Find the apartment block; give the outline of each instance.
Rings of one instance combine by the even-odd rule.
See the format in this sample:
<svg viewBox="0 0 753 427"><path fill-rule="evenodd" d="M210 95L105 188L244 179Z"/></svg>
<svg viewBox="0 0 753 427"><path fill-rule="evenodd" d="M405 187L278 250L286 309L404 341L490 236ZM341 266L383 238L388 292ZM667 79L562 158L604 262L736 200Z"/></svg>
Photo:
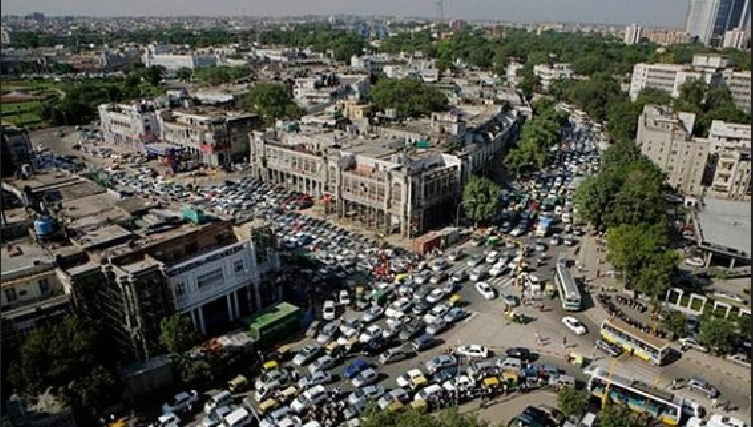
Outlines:
<svg viewBox="0 0 753 427"><path fill-rule="evenodd" d="M180 147L183 151L183 155L189 159L211 166L222 166L234 161L241 161L248 156L249 138L249 132L261 125L258 115L208 108L187 110L183 109L167 110L161 112L160 117L161 138L163 142Z"/></svg>
<svg viewBox="0 0 753 427"><path fill-rule="evenodd" d="M736 106L743 111L750 111L751 105L751 71L743 71L725 70L723 73L723 78L725 83L729 89Z"/></svg>
<svg viewBox="0 0 753 427"><path fill-rule="evenodd" d="M542 64L534 65L533 70L534 75L540 77L542 89L547 92L553 81L561 79L571 79L573 76L573 72L570 67L570 64L562 63L557 63L553 64Z"/></svg>
<svg viewBox="0 0 753 427"><path fill-rule="evenodd" d="M70 295L69 289L65 289L58 277L58 270L54 258L40 246L28 239L23 239L5 243L0 256L2 277L0 299L1 316L3 324L3 340L13 348L21 344L27 335L39 326L53 324L71 312Z"/></svg>
<svg viewBox="0 0 753 427"><path fill-rule="evenodd" d="M724 34L722 45L723 48L741 49L745 49L749 47L751 37L750 32L740 28L736 28L728 31Z"/></svg>
<svg viewBox="0 0 753 427"><path fill-rule="evenodd" d="M320 131L301 129L291 132L255 132L251 146L252 171L260 179L324 199L330 204L331 212L342 218L347 218L379 233L397 233L405 237L412 237L445 224L453 218L455 205L459 199L462 187L471 175L488 173L510 140L517 137L517 120L500 112L498 107L482 108L478 111L467 110L463 116L460 112L433 113L431 118L407 122L397 126L382 126L359 136L338 131ZM456 140L463 148L455 154L444 153L439 142L440 135L447 140Z"/></svg>
<svg viewBox="0 0 753 427"><path fill-rule="evenodd" d="M701 80L711 87L717 87L724 83L720 68L726 67L726 62L718 68L707 65L715 61L701 58L697 58L699 62L694 59L694 65L668 64L635 64L632 75L629 92L631 100L635 101L642 90L649 88L665 91L675 98L679 96L681 86L686 82L692 80Z"/></svg>
<svg viewBox="0 0 753 427"><path fill-rule="evenodd" d="M641 43L643 28L636 24L632 24L625 27L624 43L628 45L637 44Z"/></svg>
<svg viewBox="0 0 753 427"><path fill-rule="evenodd" d="M165 67L169 71L176 71L182 68L194 69L201 68L209 68L218 65L218 57L214 54L204 54L198 53L186 46L162 45L150 44L143 55L142 61L146 67L157 66Z"/></svg>
<svg viewBox="0 0 753 427"><path fill-rule="evenodd" d="M669 185L686 195L693 196L701 196L703 191L702 181L710 148L709 140L694 138L691 133L695 122L695 115L691 113L674 113L667 106L646 105L639 119L636 142L643 154L659 166L666 175L666 180Z"/></svg>
<svg viewBox="0 0 753 427"><path fill-rule="evenodd" d="M692 41L690 34L684 31L671 30L667 29L651 29L643 31L643 37L649 41L658 44L662 46L666 46L678 44L690 44Z"/></svg>
<svg viewBox="0 0 753 427"><path fill-rule="evenodd" d="M159 141L161 132L159 116L160 106L153 101L143 100L129 104L103 104L98 107L102 135L105 141L109 144L122 146L137 152L143 152L146 145Z"/></svg>
<svg viewBox="0 0 753 427"><path fill-rule="evenodd" d="M751 126L747 124L734 124L713 120L709 132L709 140L711 153L717 156L713 179L707 194L714 198L750 201L751 195Z"/></svg>

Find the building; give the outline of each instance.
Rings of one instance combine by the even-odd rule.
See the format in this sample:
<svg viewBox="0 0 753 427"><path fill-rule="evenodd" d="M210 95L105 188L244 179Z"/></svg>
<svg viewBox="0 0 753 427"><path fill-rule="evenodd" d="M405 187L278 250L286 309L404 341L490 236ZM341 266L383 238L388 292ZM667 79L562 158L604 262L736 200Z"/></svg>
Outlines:
<svg viewBox="0 0 753 427"><path fill-rule="evenodd" d="M102 104L98 108L101 130L104 141L109 144L122 146L136 152L144 152L146 145L159 141L161 133L159 105L152 101L144 100L128 104Z"/></svg>
<svg viewBox="0 0 753 427"><path fill-rule="evenodd" d="M146 67L157 66L161 66L172 72L176 71L182 68L194 69L201 68L210 68L218 65L218 55L205 53L204 54L198 53L185 46L160 45L150 44L143 55L142 61Z"/></svg>
<svg viewBox="0 0 753 427"><path fill-rule="evenodd" d="M740 28L736 28L725 32L722 45L723 48L741 49L745 49L749 47L751 37L750 32Z"/></svg>
<svg viewBox="0 0 753 427"><path fill-rule="evenodd" d="M517 137L518 121L495 107L482 107L477 111L469 107L463 112L433 113L431 118L416 120L399 125L374 128L358 136L340 131L301 129L291 132L255 132L251 146L251 172L264 181L287 187L325 200L328 212L359 222L366 228L385 234L397 233L405 237L412 237L445 224L453 219L463 184L474 174L487 174L510 141ZM442 151L440 142L455 140L463 148L453 155Z"/></svg>
<svg viewBox="0 0 753 427"><path fill-rule="evenodd" d="M55 260L49 253L28 238L4 243L4 247L0 256L2 274L0 300L1 316L3 324L3 341L13 349L21 344L27 335L40 325L51 325L70 314L71 310L69 289L65 289L58 277L58 271Z"/></svg>
<svg viewBox="0 0 753 427"><path fill-rule="evenodd" d="M241 161L248 156L249 138L249 133L260 125L260 120L257 115L211 108L166 110L160 112L160 120L161 138L163 142L181 147L188 159L210 166L223 166L235 161Z"/></svg>
<svg viewBox="0 0 753 427"><path fill-rule="evenodd" d="M553 81L561 79L571 79L573 76L573 72L570 67L570 64L562 63L557 63L553 64L539 64L533 66L533 75L540 77L541 81L542 90L546 92Z"/></svg>
<svg viewBox="0 0 753 427"><path fill-rule="evenodd" d="M678 98L681 86L689 80L701 80L711 87L718 87L724 82L722 71L726 66L726 60L722 57L711 55L695 55L691 65L673 64L650 64L640 63L635 65L632 73L629 92L631 100L635 101L642 90L649 88L661 90L670 94L672 98Z"/></svg>
<svg viewBox="0 0 753 427"><path fill-rule="evenodd" d="M686 26L685 30L702 44L719 46L726 32L732 29L740 27L745 28L748 17L744 16L746 9L749 10L749 0L691 0L686 20Z"/></svg>
<svg viewBox="0 0 753 427"><path fill-rule="evenodd" d="M729 89L736 106L743 111L750 111L751 105L751 71L743 71L725 70L723 73L723 78L725 83Z"/></svg>
<svg viewBox="0 0 753 427"><path fill-rule="evenodd" d="M642 27L636 24L632 24L625 27L624 43L630 45L634 44L638 44L641 42L643 29Z"/></svg>
<svg viewBox="0 0 753 427"><path fill-rule="evenodd" d="M713 261L728 263L729 269L738 266L751 265L751 207L750 202L718 199L708 197L703 199L697 210L693 212L693 221L695 232L697 248L704 253L704 266L709 267Z"/></svg>
<svg viewBox="0 0 753 427"><path fill-rule="evenodd" d="M2 144L0 148L2 151L2 177L13 176L16 172L20 171L21 166L25 164L31 164L34 157L34 153L31 140L27 130L18 128L12 125L3 124L0 142Z"/></svg>
<svg viewBox="0 0 753 427"><path fill-rule="evenodd" d="M663 46L666 46L678 44L690 44L692 41L690 34L684 31L673 30L669 29L647 29L642 32L644 38L650 42Z"/></svg>
<svg viewBox="0 0 753 427"><path fill-rule="evenodd" d="M666 180L669 185L686 195L693 196L700 196L703 190L702 181L710 149L708 140L693 138L692 131L695 120L695 115L691 113L674 113L666 106L646 105L639 119L636 141L642 152L666 174Z"/></svg>
<svg viewBox="0 0 753 427"><path fill-rule="evenodd" d="M751 197L751 124L734 124L713 120L709 132L709 141L711 153L716 155L717 159L714 171L713 179L707 193L711 197L721 199L744 200L748 201Z"/></svg>

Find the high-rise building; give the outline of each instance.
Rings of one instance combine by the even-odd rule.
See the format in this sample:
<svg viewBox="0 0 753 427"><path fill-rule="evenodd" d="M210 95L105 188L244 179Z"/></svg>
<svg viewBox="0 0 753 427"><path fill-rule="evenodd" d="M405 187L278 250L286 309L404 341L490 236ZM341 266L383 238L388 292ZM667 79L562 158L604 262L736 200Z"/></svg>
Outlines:
<svg viewBox="0 0 753 427"><path fill-rule="evenodd" d="M742 21L744 24L749 18L744 14L751 9L749 5L750 0L690 0L689 10L686 19L686 31L700 42L707 45L712 44L720 44L724 35L728 30L739 27Z"/></svg>
<svg viewBox="0 0 753 427"><path fill-rule="evenodd" d="M738 27L749 33L751 32L751 0L745 0L743 6L739 24Z"/></svg>
<svg viewBox="0 0 753 427"><path fill-rule="evenodd" d="M745 49L747 47L750 40L750 34L749 32L739 28L730 30L725 33L722 45L722 49L723 48Z"/></svg>
<svg viewBox="0 0 753 427"><path fill-rule="evenodd" d="M636 24L632 24L627 26L625 30L624 43L629 45L636 44L640 43L642 36L643 28Z"/></svg>

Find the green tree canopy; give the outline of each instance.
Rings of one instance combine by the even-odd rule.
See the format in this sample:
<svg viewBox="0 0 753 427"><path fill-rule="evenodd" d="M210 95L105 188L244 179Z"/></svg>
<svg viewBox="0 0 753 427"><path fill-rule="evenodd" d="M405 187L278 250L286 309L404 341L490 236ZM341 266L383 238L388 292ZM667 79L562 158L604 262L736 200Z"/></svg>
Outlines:
<svg viewBox="0 0 753 427"><path fill-rule="evenodd" d="M557 111L551 101L540 100L533 103L534 118L523 125L520 138L516 147L509 150L505 158L505 164L510 168L518 172L525 166L532 165L540 169L545 166L549 157L550 149L559 142L561 130L568 122L568 115L561 111Z"/></svg>
<svg viewBox="0 0 753 427"><path fill-rule="evenodd" d="M710 317L702 321L699 328L698 341L702 344L706 346L711 350L717 353L723 354L731 352L736 342L736 325L731 321L727 319Z"/></svg>
<svg viewBox="0 0 753 427"><path fill-rule="evenodd" d="M677 310L668 309L663 311L662 315L663 315L662 323L662 327L679 337L683 337L687 335L687 317L681 312Z"/></svg>
<svg viewBox="0 0 753 427"><path fill-rule="evenodd" d="M602 409L600 416L600 427L647 427L652 424L652 420L647 415L643 414L635 413L626 407L621 407L609 406Z"/></svg>
<svg viewBox="0 0 753 427"><path fill-rule="evenodd" d="M559 391L557 399L559 408L566 417L570 417L574 416L579 417L585 413L590 395L584 391L569 387L565 387Z"/></svg>
<svg viewBox="0 0 753 427"><path fill-rule="evenodd" d="M213 86L216 85L231 83L241 79L249 77L251 74L251 69L248 67L237 67L219 66L221 67L204 68L198 69L193 72L194 78L200 83Z"/></svg>
<svg viewBox="0 0 753 427"><path fill-rule="evenodd" d="M445 110L448 104L446 96L439 90L416 79L395 79L381 78L371 89L369 95L375 107L382 110L389 109L395 109L398 116L402 118L427 115L433 112Z"/></svg>
<svg viewBox="0 0 753 427"><path fill-rule="evenodd" d="M258 114L265 125L269 126L274 124L277 119L297 119L303 115L303 111L294 101L287 86L283 84L273 83L257 83L241 101L241 106L245 111Z"/></svg>
<svg viewBox="0 0 753 427"><path fill-rule="evenodd" d="M199 334L190 318L184 315L176 313L169 317L163 318L160 324L160 329L159 342L167 351L174 355L181 354L190 349L199 341Z"/></svg>
<svg viewBox="0 0 753 427"><path fill-rule="evenodd" d="M492 218L495 214L498 206L501 189L497 184L488 178L474 176L468 181L463 189L462 200L464 210L468 218L476 222L486 221Z"/></svg>
<svg viewBox="0 0 753 427"><path fill-rule="evenodd" d="M459 414L457 410L451 409L443 411L438 414L434 414L422 413L416 410L412 409L397 412L391 411L380 411L378 407L372 405L366 410L361 423L361 427L469 427L488 427L489 424L477 418L472 414Z"/></svg>

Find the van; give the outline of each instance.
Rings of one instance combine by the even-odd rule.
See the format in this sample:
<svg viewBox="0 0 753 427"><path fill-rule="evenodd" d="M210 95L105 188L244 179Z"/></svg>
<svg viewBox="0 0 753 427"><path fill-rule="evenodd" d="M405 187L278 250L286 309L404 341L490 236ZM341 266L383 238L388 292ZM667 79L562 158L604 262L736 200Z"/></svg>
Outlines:
<svg viewBox="0 0 753 427"><path fill-rule="evenodd" d="M250 414L247 409L243 408L239 408L226 416L223 421L223 427L246 427L252 425L252 418Z"/></svg>
<svg viewBox="0 0 753 427"><path fill-rule="evenodd" d="M380 363L385 364L396 362L410 357L414 356L416 351L411 347L409 348L401 346L402 347L393 348L389 349L384 353L380 355L379 359Z"/></svg>
<svg viewBox="0 0 753 427"><path fill-rule="evenodd" d="M210 396L204 406L204 413L208 415L214 410L221 407L230 405L233 402L232 395L228 390L224 390L214 395Z"/></svg>
<svg viewBox="0 0 753 427"><path fill-rule="evenodd" d="M436 343L436 339L433 335L429 334L424 334L419 337L413 341L412 345L414 350L419 351L423 351L428 349L432 347Z"/></svg>

